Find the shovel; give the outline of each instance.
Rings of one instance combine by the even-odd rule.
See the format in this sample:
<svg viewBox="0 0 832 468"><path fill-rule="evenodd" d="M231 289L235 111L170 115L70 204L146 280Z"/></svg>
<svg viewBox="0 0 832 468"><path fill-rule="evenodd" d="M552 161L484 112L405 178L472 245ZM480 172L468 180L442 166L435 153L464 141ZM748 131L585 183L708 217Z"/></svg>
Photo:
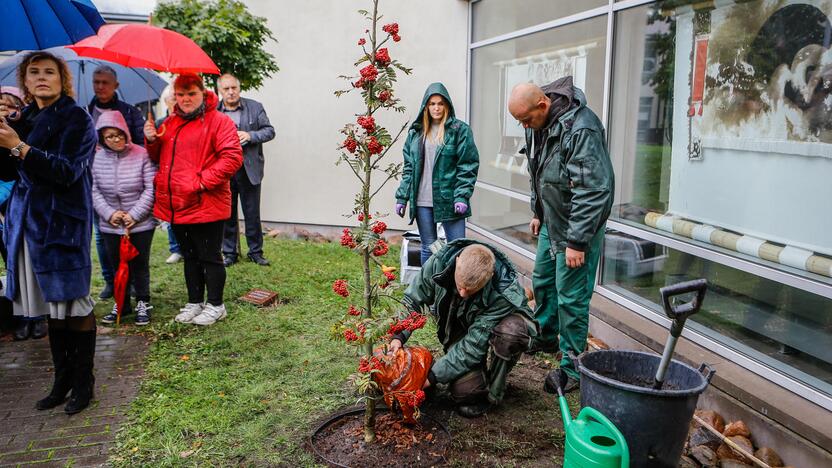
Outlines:
<svg viewBox="0 0 832 468"><path fill-rule="evenodd" d="M661 389L678 339L681 335L686 319L700 310L707 288L707 279L698 279L660 288L660 293L665 313L672 321L670 331L655 378L653 389ZM697 294L691 301L677 305L672 301L673 297L694 292Z"/></svg>

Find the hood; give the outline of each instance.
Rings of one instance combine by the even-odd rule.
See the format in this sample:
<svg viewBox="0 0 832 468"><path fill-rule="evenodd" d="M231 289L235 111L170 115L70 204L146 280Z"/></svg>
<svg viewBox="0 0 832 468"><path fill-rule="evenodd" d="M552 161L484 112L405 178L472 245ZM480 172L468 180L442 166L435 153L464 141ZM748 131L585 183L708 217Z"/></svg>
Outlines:
<svg viewBox="0 0 832 468"><path fill-rule="evenodd" d="M96 123L96 131L100 136L100 131L104 128L116 128L122 131L126 136L128 145L132 143L129 129L123 116L120 111L104 110L100 115Z"/></svg>
<svg viewBox="0 0 832 468"><path fill-rule="evenodd" d="M9 94L14 96L18 98L22 102L24 98L23 94L19 88L12 86L0 86L0 94Z"/></svg>
<svg viewBox="0 0 832 468"><path fill-rule="evenodd" d="M209 90L205 90L205 96L204 101L205 105L206 113L216 111L218 107L219 101L217 94Z"/></svg>
<svg viewBox="0 0 832 468"><path fill-rule="evenodd" d="M418 112L411 126L411 129L421 129L422 125L422 116L430 97L437 94L443 97L448 104L449 108L449 117L446 122L446 125L455 118L455 112L453 104L449 94L445 86L440 82L435 82L428 86L425 92Z"/></svg>
<svg viewBox="0 0 832 468"><path fill-rule="evenodd" d="M578 88L573 85L573 76L566 76L542 87L542 91L551 99L552 105L550 108L550 114L547 120L546 127L550 127L556 120L572 109L586 105L586 98L583 92Z"/></svg>

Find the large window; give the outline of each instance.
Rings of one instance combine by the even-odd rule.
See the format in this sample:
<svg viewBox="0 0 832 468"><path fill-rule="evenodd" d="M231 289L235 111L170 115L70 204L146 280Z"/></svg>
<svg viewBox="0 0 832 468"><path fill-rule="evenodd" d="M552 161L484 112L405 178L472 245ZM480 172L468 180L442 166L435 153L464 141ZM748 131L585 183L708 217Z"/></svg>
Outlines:
<svg viewBox="0 0 832 468"><path fill-rule="evenodd" d="M832 195L832 57L830 50L832 3L750 1L714 7L712 3L694 3L681 7L665 7L679 2L663 2L618 12L615 19L614 58L611 91L610 145L617 176L615 205L611 219L628 228L629 236L612 230L607 239L601 284L659 312L658 287L703 276L712 284L703 312L694 318L700 329L720 342L832 396L832 219L828 208ZM696 246L689 250L713 252L719 263L639 239L638 232L669 245ZM797 281L774 281L752 272L771 271L768 278L789 277Z"/></svg>
<svg viewBox="0 0 832 468"><path fill-rule="evenodd" d="M564 76L572 75L577 86L584 90L588 98L588 105L600 115L603 102L603 90L606 20L603 16L574 24L474 49L472 53L471 125L480 154L480 181L525 194L529 194L529 180L525 157L518 152L524 145L524 130L507 111L507 98L513 86L523 82L533 82L542 86Z"/></svg>
<svg viewBox="0 0 832 468"><path fill-rule="evenodd" d="M832 286L832 216L828 216L832 190L832 55L830 48L830 19L832 2L807 3L750 1L713 8L712 3L698 3L693 7L663 8L663 3L618 12L616 24L610 143L618 177L614 219L673 237L719 249L734 256Z"/></svg>

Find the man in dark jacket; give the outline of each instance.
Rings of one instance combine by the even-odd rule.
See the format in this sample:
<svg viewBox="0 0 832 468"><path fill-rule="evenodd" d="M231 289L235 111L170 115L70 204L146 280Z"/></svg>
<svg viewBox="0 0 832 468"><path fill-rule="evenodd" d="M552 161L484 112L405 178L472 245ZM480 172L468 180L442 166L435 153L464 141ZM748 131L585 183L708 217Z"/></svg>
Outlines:
<svg viewBox="0 0 832 468"><path fill-rule="evenodd" d="M263 235L260 220L260 207L261 185L264 169L264 157L262 144L275 138L275 132L261 103L240 96L240 81L230 73L221 76L218 83L222 99L218 109L230 117L237 126L240 143L243 147L244 159L243 165L231 180L232 204L232 214L225 227L222 250L226 267L237 262L238 251L237 247L239 234L237 207L237 199L241 200L245 224L245 232L248 248L248 258L259 265L266 266L270 263L263 257Z"/></svg>
<svg viewBox="0 0 832 468"><path fill-rule="evenodd" d="M572 84L572 77L564 77L542 88L529 83L520 84L513 89L508 105L509 111L526 129L526 152L531 180L531 205L533 216L530 226L532 234L539 235L537 255L533 277L533 288L537 304L535 316L541 326L541 334L533 348L554 353L559 348L562 353L560 368L547 375L543 389L551 393L556 393L556 383L564 371L565 392L578 388L580 376L568 356L569 351L577 355L585 349L588 330L588 312L603 242L606 220L610 214L614 191L614 173L606 146L603 126L597 116L587 107L585 94Z"/></svg>
<svg viewBox="0 0 832 468"><path fill-rule="evenodd" d="M508 373L538 333L538 325L532 318L523 289L520 285L514 267L505 255L490 245L463 238L449 243L430 257L404 293L404 302L409 311L427 311L432 305L437 323L437 334L446 354L433 362L425 388L439 384L448 384L451 396L458 405L457 410L463 417L479 417L503 399ZM389 352L394 353L411 335L406 329L391 340Z"/></svg>
<svg viewBox="0 0 832 468"><path fill-rule="evenodd" d="M131 141L143 147L144 141L143 131L144 119L139 109L118 99L116 92L119 86L116 70L107 65L100 65L93 73L93 88L95 96L89 104L87 110L92 117L94 127L101 113L106 110L117 110L123 115L129 129ZM99 295L100 299L107 299L113 296L114 266L110 264L99 232L97 215L94 215L93 225L95 234L96 247L103 277L105 281L105 287Z"/></svg>
<svg viewBox="0 0 832 468"><path fill-rule="evenodd" d="M95 96L89 104L87 110L92 117L94 124L97 123L98 117L103 110L117 110L123 115L130 131L131 142L144 146L144 136L143 132L144 118L140 110L134 106L119 100L116 91L119 86L116 70L107 65L101 65L93 72L93 88Z"/></svg>

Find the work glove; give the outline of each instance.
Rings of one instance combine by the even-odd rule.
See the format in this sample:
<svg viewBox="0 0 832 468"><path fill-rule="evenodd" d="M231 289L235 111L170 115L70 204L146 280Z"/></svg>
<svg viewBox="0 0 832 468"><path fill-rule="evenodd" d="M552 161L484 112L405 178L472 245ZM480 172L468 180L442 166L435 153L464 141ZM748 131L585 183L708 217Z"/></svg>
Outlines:
<svg viewBox="0 0 832 468"><path fill-rule="evenodd" d="M468 210L468 205L464 203L460 202L458 202L454 204L454 212L457 214L465 214Z"/></svg>
<svg viewBox="0 0 832 468"><path fill-rule="evenodd" d="M401 217L403 217L405 212L405 204L397 203L395 206L395 210L397 215Z"/></svg>

